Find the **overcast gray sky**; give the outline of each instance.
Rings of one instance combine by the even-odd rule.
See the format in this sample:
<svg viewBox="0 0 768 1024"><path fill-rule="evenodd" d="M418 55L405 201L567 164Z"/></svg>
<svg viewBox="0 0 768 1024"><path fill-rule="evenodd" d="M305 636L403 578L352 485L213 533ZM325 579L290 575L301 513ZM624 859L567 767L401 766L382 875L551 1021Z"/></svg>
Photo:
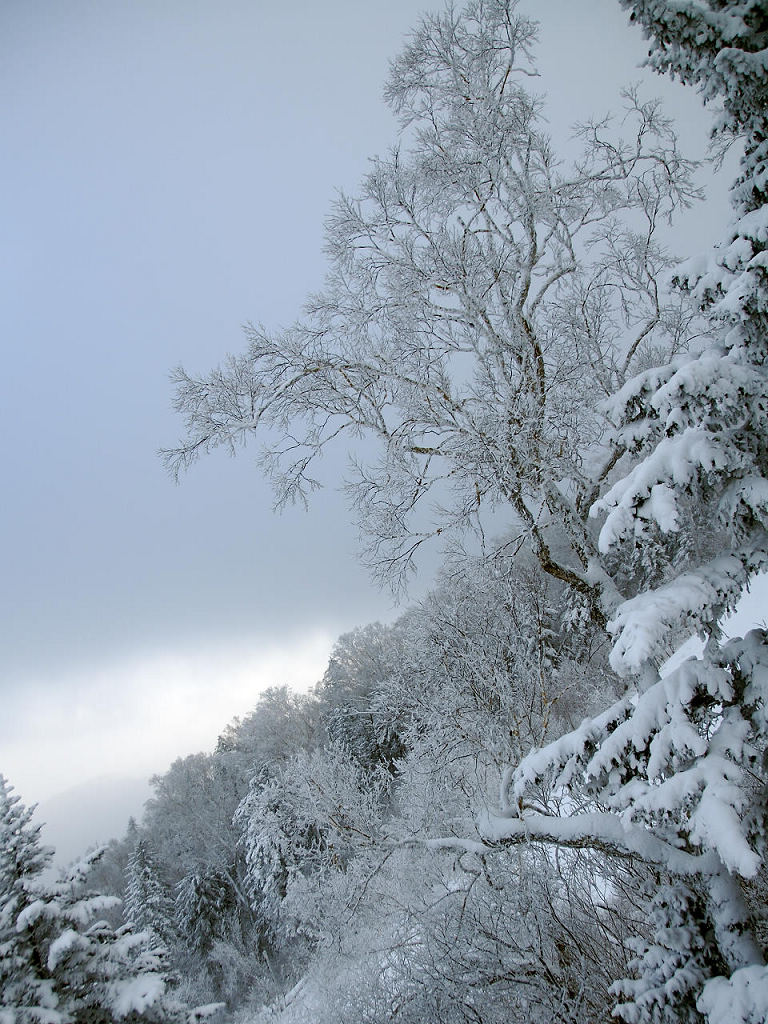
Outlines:
<svg viewBox="0 0 768 1024"><path fill-rule="evenodd" d="M28 803L103 772L145 775L164 768L172 758L209 745L234 714L247 711L265 684L307 685L320 677L333 638L345 629L396 614L389 596L378 592L355 561L356 539L339 494L328 487L310 509L272 516L270 490L257 474L252 454L206 459L176 487L166 477L154 451L173 444L181 431L170 408L169 369L178 363L204 372L242 344L241 323L287 324L323 278L322 223L335 187L353 190L371 155L388 147L395 126L380 97L388 63L425 4L418 0L301 0L282 5L255 0L8 0L0 5L0 153L3 231L0 276L5 383L0 414L2 450L0 661L0 767ZM667 96L690 149L702 154L709 120L696 97L637 68L646 48L614 0L540 0L522 7L543 20L539 88L548 93L553 134L564 138L571 123L615 106L618 87L632 80L648 80L647 92ZM686 248L695 248L718 236L726 213L723 185L714 185L710 202L686 221ZM328 465L329 481L341 474L341 464Z"/></svg>

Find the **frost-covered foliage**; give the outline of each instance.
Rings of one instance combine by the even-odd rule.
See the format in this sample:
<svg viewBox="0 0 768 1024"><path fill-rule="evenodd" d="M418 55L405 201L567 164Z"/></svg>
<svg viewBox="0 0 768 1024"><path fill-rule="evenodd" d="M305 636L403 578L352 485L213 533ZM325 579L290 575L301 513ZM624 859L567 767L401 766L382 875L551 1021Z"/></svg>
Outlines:
<svg viewBox="0 0 768 1024"><path fill-rule="evenodd" d="M229 761L211 754L197 753L176 760L164 775L153 777L154 796L147 802L144 819L144 830L159 861L171 871L163 880L172 888L186 874L201 864L209 863L228 870L235 837L230 820L238 801L247 789L247 770L230 771Z"/></svg>
<svg viewBox="0 0 768 1024"><path fill-rule="evenodd" d="M242 829L248 873L247 881L255 909L278 947L299 933L309 937L318 926L306 908L300 909L292 895L293 886L308 874L324 878L328 873L343 871L359 847L373 847L382 833L382 803L386 797L388 782L386 773L367 773L338 742L309 754L299 753L266 781L259 777L255 778L249 795L238 808L237 817Z"/></svg>
<svg viewBox="0 0 768 1024"><path fill-rule="evenodd" d="M143 829L165 870L164 879L172 887L191 873L212 868L229 876L233 889L237 893L240 865L234 855L238 835L232 821L235 810L248 791L251 778L257 772L292 756L299 750L314 745L319 717L315 702L300 694L293 694L284 686L269 689L261 695L253 711L241 721L237 719L224 730L213 753L199 753L177 759L166 772L153 778L154 795L146 805Z"/></svg>
<svg viewBox="0 0 768 1024"><path fill-rule="evenodd" d="M320 725L317 703L310 695L292 692L287 686L271 686L261 693L252 712L241 719L236 719L226 728L218 739L215 755L219 773L230 774L236 772L241 780L237 788L244 796L252 776L264 767L287 759L302 749L310 749L318 740Z"/></svg>
<svg viewBox="0 0 768 1024"><path fill-rule="evenodd" d="M461 1021L468 1005L483 1006L484 1019L542 1019L565 1006L585 1020L599 1019L609 1005L608 984L628 962L618 895L598 907L588 879L607 868L598 858L570 856L566 878L546 858L483 848L481 855L432 846L433 836L477 834L477 811L491 803L506 763L596 704L612 684L599 631L587 614L581 634L572 631L580 613L539 568L499 555L493 564L456 554L438 588L391 626L372 625L339 638L324 677L313 692L301 698L284 690L269 690L251 715L225 729L214 753L178 761L156 783L156 795L132 843L159 839L157 873L173 878L179 852L196 865L177 884L175 961L188 1001L225 1000L231 1009L246 1001L293 1021L387 1020L393 1010L410 1020ZM221 771L233 759L251 765L251 785L232 822L217 835L206 807L214 792L227 807L241 791L242 775Z"/></svg>
<svg viewBox="0 0 768 1024"><path fill-rule="evenodd" d="M375 159L356 196L340 196L328 226L329 275L325 290L310 301L305 318L278 336L253 327L246 352L205 378L178 372L177 405L187 420L188 436L167 458L174 472L185 468L207 449L263 439L262 465L274 484L278 504L307 498L316 486L315 459L341 438L368 438L373 456L354 458L347 487L366 541L366 558L376 575L401 584L414 567L416 552L425 540L470 531L490 545L489 516L518 529L546 572L571 586L599 620L611 609L616 590L599 557L585 514L616 459L601 443L606 420L598 405L659 350L671 357L685 344L690 318L681 299L660 289L657 281L670 262L656 238L658 223L692 198L691 166L679 153L673 131L655 104L628 93L619 123L607 118L582 127L582 156L570 165L559 162L547 136L540 102L530 89L535 28L511 0L475 0L465 8L425 17L392 67L385 94L402 127L391 155Z"/></svg>
<svg viewBox="0 0 768 1024"><path fill-rule="evenodd" d="M535 28L512 0L474 0L423 18L392 65L385 95L401 124L393 152L374 161L356 196L340 196L328 224L328 282L296 325L275 335L253 327L247 351L201 379L179 370L177 400L188 434L168 462L178 472L208 449L259 439L278 504L306 499L319 484L313 466L328 446L350 439L349 495L360 521L373 574L401 585L425 540L453 538L440 585L392 626L370 626L341 637L322 683L303 703L277 691L249 719L230 728L215 754L186 759L157 781L145 824L185 894L185 930L200 959L227 940L221 914L245 928L274 985L263 1019L299 1022L605 1021L613 1012L631 1024L746 1024L767 1019L765 891L768 640L762 630L722 644L718 623L768 561L766 330L768 326L768 3L764 0L621 0L651 39L650 64L697 86L718 109L715 136L744 146L731 225L711 255L676 264L657 241L658 225L696 197L691 171L659 106L629 91L621 119L588 121L577 131L583 154L569 164L556 160L532 86ZM705 640L703 654L662 675L661 661L694 632Z"/></svg>
<svg viewBox="0 0 768 1024"><path fill-rule="evenodd" d="M38 1016L44 1020L50 1014L54 1024L58 1021L55 1011L58 999L51 981L39 967L37 953L27 931L16 929L17 920L35 900L41 874L50 862L52 851L41 846L39 835L41 826L33 824L31 820L34 808L25 808L5 778L0 775L0 1021L4 1024L14 1024L17 1019L24 1024Z"/></svg>
<svg viewBox="0 0 768 1024"><path fill-rule="evenodd" d="M632 980L621 980L614 985L614 991L626 1001L619 1004L616 1014L628 1024L663 1024L669 1020L697 1024L703 1020L695 1005L705 982L725 971L725 965L721 959L704 897L679 880L672 884L661 884L653 894L650 904L652 935L649 942L634 942L639 956L631 965L637 976Z"/></svg>
<svg viewBox="0 0 768 1024"><path fill-rule="evenodd" d="M115 929L101 917L118 900L89 890L84 883L100 850L75 865L56 882L45 881L42 874L50 855L39 846L39 826L32 826L29 813L12 794L5 780L0 780L0 1019L5 1024L96 1024L127 1019L171 1024L185 1020L184 1007L171 997L168 952L146 932L134 932L129 926Z"/></svg>
<svg viewBox="0 0 768 1024"><path fill-rule="evenodd" d="M253 776L268 777L302 749L313 746L320 729L319 703L308 695L292 694L284 685L264 691L251 714L226 726L212 754L200 753L176 760L166 773L152 779L155 793L146 806L141 834L155 855L158 879L166 886L165 899L175 890L175 910L170 915L176 931L171 946L175 967L183 974L191 1002L225 1000L230 1007L246 998L248 992L271 992L276 984L264 955L271 942L270 925L257 913L249 893L245 852L240 825L233 820L238 805L247 796Z"/></svg>
<svg viewBox="0 0 768 1024"><path fill-rule="evenodd" d="M374 623L341 636L335 643L327 669L316 691L327 738L342 745L363 767L374 769L383 766L392 771L406 750L401 735L403 723L390 706L383 707L379 698L384 689L408 672L409 657L407 635L400 622L390 626Z"/></svg>
<svg viewBox="0 0 768 1024"><path fill-rule="evenodd" d="M450 851L437 855L424 846L399 847L372 871L356 872L354 864L326 895L327 933L297 984L257 1020L322 1024L383 1023L398 1019L414 1024L479 1021L489 1024L564 1021L596 1022L605 1020L612 1004L607 988L616 972L624 969L629 955L609 910L600 919L596 896L583 887L590 874L572 860L566 877L548 858L501 852L486 859L469 855L457 860Z"/></svg>
<svg viewBox="0 0 768 1024"><path fill-rule="evenodd" d="M126 875L127 881L123 906L125 919L134 929L150 932L166 946L172 945L175 939L174 928L174 908L170 893L160 877L157 863L146 839L139 837L127 865Z"/></svg>
<svg viewBox="0 0 768 1024"><path fill-rule="evenodd" d="M438 584L418 607L406 613L412 670L401 674L400 692L390 702L410 707L410 738L417 734L438 736L444 729L464 736L464 755L475 756L479 749L499 767L519 759L536 744L582 718L615 682L606 662L607 648L604 632L596 628L582 608L570 601L566 586L544 573L534 559L501 553L492 560L466 554L452 559L443 571Z"/></svg>
<svg viewBox="0 0 768 1024"><path fill-rule="evenodd" d="M724 110L716 130L736 136L745 145L740 173L733 190L735 220L725 239L709 257L690 260L675 272L676 282L709 317L712 341L630 379L605 406L615 426L613 443L624 456L620 475L593 505L592 514L603 519L598 545L605 557L652 542L654 534L676 535L689 552L687 565L671 565L665 580L618 603L607 626L614 639L611 663L617 673L637 683L621 702L546 748L530 754L504 784L502 818L489 822L489 834L517 841L522 833L565 845L593 845L620 856L639 856L676 878L656 908L657 934L636 962L637 979L622 984L622 1015L629 1021L695 1019L704 1014L712 1023L763 1020L768 994L766 958L743 897L744 881L759 874L765 858L768 641L763 630L721 646L718 622L768 560L768 460L766 344L768 214L765 169L768 92L764 52L768 7L764 2L627 2L652 40L651 63L702 87L706 99L720 99ZM698 631L707 642L703 655L661 679L656 665L670 639L682 631ZM720 529L720 551L697 551L688 511L693 504ZM567 815L549 818L547 796L568 793ZM693 950L707 936L706 965Z"/></svg>

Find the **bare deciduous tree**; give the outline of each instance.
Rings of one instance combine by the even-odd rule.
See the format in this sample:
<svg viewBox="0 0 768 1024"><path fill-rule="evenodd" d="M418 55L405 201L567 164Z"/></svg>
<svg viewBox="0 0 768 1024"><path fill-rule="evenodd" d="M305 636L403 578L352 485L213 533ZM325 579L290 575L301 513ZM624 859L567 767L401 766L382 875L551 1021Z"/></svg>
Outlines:
<svg viewBox="0 0 768 1024"><path fill-rule="evenodd" d="M619 137L610 118L581 126L582 157L568 166L557 161L543 127L541 101L528 89L536 74L529 51L536 29L508 0L480 0L464 10L426 17L392 68L385 96L402 123L399 143L387 157L376 159L356 198L340 195L327 225L330 269L325 290L310 301L303 319L279 335L252 326L247 350L204 378L176 371L177 406L186 419L187 437L165 459L175 475L212 447L235 449L255 435L262 440L261 464L274 486L277 506L307 498L318 485L314 462L330 444L347 440L354 460L347 488L366 540L365 558L376 576L402 585L424 540L455 530L484 529L486 511L492 511L529 542L545 570L583 594L599 619L616 603L615 587L603 568L586 522L587 510L623 450L603 444L604 420L597 406L661 346L667 356L682 343L690 325L679 300L662 295L657 279L669 262L657 239L658 223L694 196L690 169L657 105L628 92ZM354 443L361 438L374 439L376 456L362 458ZM551 521L557 521L558 551L553 548Z"/></svg>

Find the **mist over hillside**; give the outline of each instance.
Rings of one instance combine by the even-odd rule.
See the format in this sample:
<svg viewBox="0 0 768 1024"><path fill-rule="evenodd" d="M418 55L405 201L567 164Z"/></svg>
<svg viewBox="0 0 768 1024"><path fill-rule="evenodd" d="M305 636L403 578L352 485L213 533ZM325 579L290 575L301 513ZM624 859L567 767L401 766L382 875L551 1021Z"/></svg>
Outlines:
<svg viewBox="0 0 768 1024"><path fill-rule="evenodd" d="M102 776L66 790L40 803L35 815L37 821L44 824L42 835L44 843L55 848L54 864L62 868L91 847L123 835L130 817L141 818L144 803L152 793L147 779L112 776Z"/></svg>

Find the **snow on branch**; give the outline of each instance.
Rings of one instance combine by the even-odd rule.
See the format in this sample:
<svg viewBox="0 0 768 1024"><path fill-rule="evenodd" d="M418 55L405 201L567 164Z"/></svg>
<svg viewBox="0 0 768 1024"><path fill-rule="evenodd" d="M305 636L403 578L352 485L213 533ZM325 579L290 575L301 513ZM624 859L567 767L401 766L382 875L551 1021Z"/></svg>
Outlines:
<svg viewBox="0 0 768 1024"><path fill-rule="evenodd" d="M648 661L661 654L671 633L682 625L686 625L691 634L708 631L722 616L733 610L751 578L766 568L768 560L764 551L760 548L733 551L676 578L658 588L646 591L620 605L607 626L616 639L610 658L613 669L623 677L639 672Z"/></svg>
<svg viewBox="0 0 768 1024"><path fill-rule="evenodd" d="M749 772L758 763L765 736L765 707L768 696L768 659L764 632L756 630L745 639L725 645L714 664L708 657L691 659L641 693L630 694L601 715L526 757L503 781L501 815L488 820L481 832L490 839L514 839L525 834L565 845L588 845L591 834L596 848L626 856L637 855L681 873L707 870L706 851L716 854L715 862L747 877L753 876L762 861L752 846L746 812L750 804ZM546 793L567 794L564 806L574 811L558 818L548 811ZM535 794L545 813L530 811Z"/></svg>

